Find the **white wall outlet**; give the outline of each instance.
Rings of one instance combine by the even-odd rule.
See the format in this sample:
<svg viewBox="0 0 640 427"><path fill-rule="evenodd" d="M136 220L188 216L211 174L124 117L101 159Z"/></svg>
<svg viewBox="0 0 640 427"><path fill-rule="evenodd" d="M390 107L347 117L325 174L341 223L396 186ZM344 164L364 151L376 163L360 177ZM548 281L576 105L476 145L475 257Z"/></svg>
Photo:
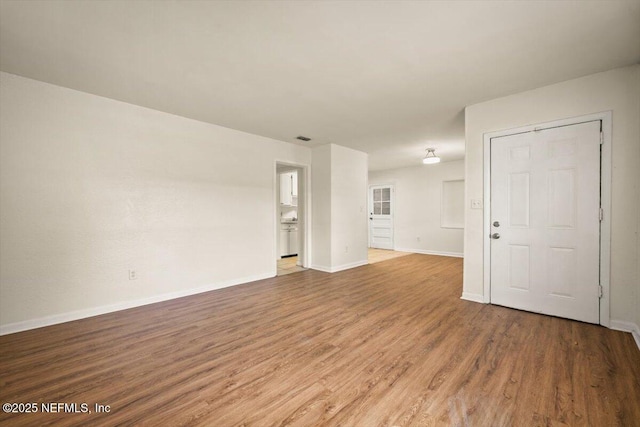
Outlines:
<svg viewBox="0 0 640 427"><path fill-rule="evenodd" d="M482 209L483 207L483 203L482 199L471 199L471 209Z"/></svg>
<svg viewBox="0 0 640 427"><path fill-rule="evenodd" d="M128 275L129 273L129 280L137 280L138 276L136 270L129 270Z"/></svg>
<svg viewBox="0 0 640 427"><path fill-rule="evenodd" d="M348 253L349 247L347 246L349 245L345 246L345 253Z"/></svg>
<svg viewBox="0 0 640 427"><path fill-rule="evenodd" d="M419 237L420 236L416 237L416 241L418 242L421 242L421 238Z"/></svg>

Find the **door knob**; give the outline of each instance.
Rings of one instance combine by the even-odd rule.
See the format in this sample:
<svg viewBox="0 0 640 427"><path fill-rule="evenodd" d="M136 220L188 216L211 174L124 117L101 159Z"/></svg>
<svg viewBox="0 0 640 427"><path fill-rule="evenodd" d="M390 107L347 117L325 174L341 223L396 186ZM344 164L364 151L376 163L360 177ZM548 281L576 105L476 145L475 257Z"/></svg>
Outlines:
<svg viewBox="0 0 640 427"><path fill-rule="evenodd" d="M493 239L498 239L500 238L500 234L498 233L493 233L490 237Z"/></svg>
<svg viewBox="0 0 640 427"><path fill-rule="evenodd" d="M494 227L499 227L500 225L499 221L494 221L493 224Z"/></svg>

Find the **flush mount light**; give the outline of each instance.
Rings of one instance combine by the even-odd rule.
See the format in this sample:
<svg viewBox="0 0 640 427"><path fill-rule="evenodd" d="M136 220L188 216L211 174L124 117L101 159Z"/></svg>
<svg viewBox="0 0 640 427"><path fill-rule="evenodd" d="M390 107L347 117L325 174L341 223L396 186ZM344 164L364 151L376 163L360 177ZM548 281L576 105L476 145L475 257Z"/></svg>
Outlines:
<svg viewBox="0 0 640 427"><path fill-rule="evenodd" d="M427 148L426 151L427 152L425 157L423 160L423 164L435 164L440 162L440 158L439 157L435 155L435 149L433 148Z"/></svg>
<svg viewBox="0 0 640 427"><path fill-rule="evenodd" d="M304 136L297 136L296 139L303 141L305 141L306 142L311 140L312 139Z"/></svg>

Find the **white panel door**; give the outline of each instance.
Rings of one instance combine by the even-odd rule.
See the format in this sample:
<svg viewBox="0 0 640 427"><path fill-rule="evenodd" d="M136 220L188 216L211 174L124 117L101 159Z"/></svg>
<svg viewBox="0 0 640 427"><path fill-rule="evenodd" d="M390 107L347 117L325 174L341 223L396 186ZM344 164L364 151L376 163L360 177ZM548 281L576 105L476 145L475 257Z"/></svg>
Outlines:
<svg viewBox="0 0 640 427"><path fill-rule="evenodd" d="M600 122L596 121L491 139L491 277L491 303L536 312L593 323L599 323L600 155Z"/></svg>
<svg viewBox="0 0 640 427"><path fill-rule="evenodd" d="M385 185L387 186L371 186L369 193L369 206L370 210L369 221L369 245L371 248L388 249L393 249L393 186Z"/></svg>

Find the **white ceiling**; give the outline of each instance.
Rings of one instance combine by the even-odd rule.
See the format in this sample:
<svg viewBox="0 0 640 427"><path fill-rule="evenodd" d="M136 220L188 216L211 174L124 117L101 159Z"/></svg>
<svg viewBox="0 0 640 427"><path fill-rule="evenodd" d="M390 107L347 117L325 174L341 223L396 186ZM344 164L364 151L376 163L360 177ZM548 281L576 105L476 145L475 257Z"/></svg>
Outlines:
<svg viewBox="0 0 640 427"><path fill-rule="evenodd" d="M464 157L464 106L568 79L640 62L640 1L280 1L0 1L0 68L4 71L187 117L293 143L297 134L313 138L308 147L331 142L370 153L370 170L421 164L425 147L435 147L444 162Z"/></svg>

